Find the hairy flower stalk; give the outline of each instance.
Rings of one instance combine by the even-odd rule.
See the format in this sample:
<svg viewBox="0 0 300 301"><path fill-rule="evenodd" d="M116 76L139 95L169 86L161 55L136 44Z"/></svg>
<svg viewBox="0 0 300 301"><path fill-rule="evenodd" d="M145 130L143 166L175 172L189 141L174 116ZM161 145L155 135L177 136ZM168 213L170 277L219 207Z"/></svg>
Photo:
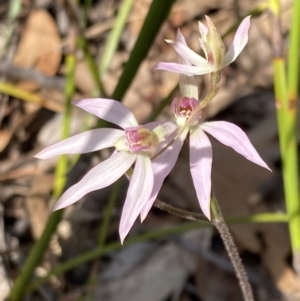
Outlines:
<svg viewBox="0 0 300 301"><path fill-rule="evenodd" d="M217 200L215 196L216 195L212 195L211 200L212 222L218 231L224 243L225 248L230 258L237 276L242 293L245 301L254 301L252 289L248 279L248 277L240 257L238 251L228 227L225 222L223 217Z"/></svg>
<svg viewBox="0 0 300 301"><path fill-rule="evenodd" d="M176 41L166 40L166 42L172 45L179 56L187 62L189 62L188 65L181 62L177 63L161 62L156 65L156 69L164 70L187 75L201 75L215 72L227 66L233 62L241 52L247 43L248 41L248 32L250 25L250 16L246 17L241 23L236 33L227 53L225 55L225 48L221 38L210 18L206 16L207 26L199 22L199 29L201 37L200 40L200 46L204 53L205 58L199 55L187 46L187 44L177 39Z"/></svg>
<svg viewBox="0 0 300 301"><path fill-rule="evenodd" d="M119 232L122 243L133 224L147 202L157 195L157 181L160 177L161 169L157 169L157 165L163 165L164 156L157 158L152 164L151 159L156 152L159 146L175 129L175 125L169 122L162 124L155 122L140 126L133 115L127 107L116 101L109 99L86 99L75 103L79 107L101 118L120 126L124 130L107 128L90 130L74 136L48 147L35 156L40 159L46 159L63 154L80 154L99 150L110 147L115 147L116 151L110 157L93 168L76 184L69 188L59 199L54 206L54 211L68 206L78 201L89 192L109 186L125 174L130 167L135 164L122 213L120 224Z"/></svg>

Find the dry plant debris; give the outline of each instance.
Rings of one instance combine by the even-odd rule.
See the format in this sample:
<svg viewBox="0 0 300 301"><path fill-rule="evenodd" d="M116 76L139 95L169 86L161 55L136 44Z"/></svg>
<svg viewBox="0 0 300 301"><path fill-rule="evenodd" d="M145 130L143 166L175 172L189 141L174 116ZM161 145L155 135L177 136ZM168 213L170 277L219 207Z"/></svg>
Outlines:
<svg viewBox="0 0 300 301"><path fill-rule="evenodd" d="M40 149L60 139L61 116L58 112L63 110L65 99L63 90L66 72L64 47L66 40L59 29L64 26L56 13L57 7L64 12L65 19L70 17L64 5L49 1L38 7L34 1L24 1L22 11L7 52L13 52L12 60L4 57L0 63L1 81L8 81L20 89L29 91L40 100L40 104L26 103L16 96L0 95L0 203L0 251L2 255L0 262L0 300L4 300L8 293L8 287L17 274L29 249L40 236L51 212L54 169L57 161L37 162L33 157ZM75 300L92 290L96 300L119 300L121 293L124 300L149 300L153 301L174 300L182 301L197 300L242 300L227 258L214 232L206 229L132 247L110 254L98 260L97 281L93 287L88 287L85 282L91 268L91 263L73 270L42 287L39 294L29 296L34 300L44 300L43 293L47 294L50 300ZM246 130L252 142L272 168L273 173L269 174L239 157L229 150L215 143L213 182L226 216L245 215L269 211L283 210L283 202L275 112L273 107L271 50L269 41L270 31L266 14L253 18L249 42L245 51L235 64L224 70L220 93L207 109L205 118L217 119L219 114L222 119L235 122ZM197 38L198 22L206 14L210 15L218 28L226 30L237 20L236 14L243 15L260 1L207 1L179 0L174 6L172 12L162 28L146 59L141 65L133 83L125 95L124 102L133 112L140 123L146 119L162 98L166 97L178 82L178 75L152 70L157 61L176 61L176 55L172 48L163 40L175 38L177 26L182 30L192 48L201 51ZM290 253L287 228L285 224L244 224L231 227L245 262L258 301L273 300L300 300L299 284L288 260ZM82 201L66 211L66 216L62 223L67 226L67 233L59 230L41 266L47 271L62 258L66 260L97 246L98 227L103 218L103 212L111 191L108 190L92 193ZM121 41L103 81L108 94L113 91L138 35L151 1L138 0L134 3L128 23L123 32ZM90 52L99 62L108 33L112 26L120 1L94 1L88 12L88 24L85 30ZM158 198L187 210L198 210L187 167L188 153L184 147L175 169L167 179ZM96 89L81 50L76 50L77 63L75 78L77 100L89 96ZM165 226L182 223L178 218L166 215L154 209L142 225L136 223L132 235ZM76 174L67 174L71 178L81 178L85 171L110 154L92 155L81 160ZM81 131L85 117L74 109L72 121L72 134ZM282 1L284 32L289 32L290 1ZM117 237L117 218L113 218L108 231L110 241ZM204 77L199 84L203 96L209 87L208 78ZM114 212L114 217L120 215L123 200L121 195ZM8 11L7 3L2 3L0 9L1 16ZM171 113L165 109L160 117L164 121ZM0 25L5 27L6 21L2 17ZM227 38L229 44L232 38L231 34ZM96 123L89 121L91 127Z"/></svg>

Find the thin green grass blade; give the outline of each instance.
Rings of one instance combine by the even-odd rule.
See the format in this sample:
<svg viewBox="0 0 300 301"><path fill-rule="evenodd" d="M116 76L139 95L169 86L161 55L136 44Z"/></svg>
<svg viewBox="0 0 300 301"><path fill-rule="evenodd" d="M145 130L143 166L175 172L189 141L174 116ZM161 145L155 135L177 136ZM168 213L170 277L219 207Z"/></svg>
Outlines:
<svg viewBox="0 0 300 301"><path fill-rule="evenodd" d="M286 143L284 169L286 169L286 185L287 192L286 194L287 208L290 218L289 226L292 244L293 256L293 265L299 277L300 273L300 208L299 185L298 154L297 129L297 104L299 81L299 60L300 38L300 0L294 0L293 11L290 34L289 52L288 54L287 101L288 101L286 117Z"/></svg>
<svg viewBox="0 0 300 301"><path fill-rule="evenodd" d="M117 47L119 43L121 36L123 30L127 20L133 4L134 0L123 0L118 10L118 12L114 26L111 32L105 45L104 51L101 60L100 59L99 72L101 77L104 75L108 68L110 64Z"/></svg>
<svg viewBox="0 0 300 301"><path fill-rule="evenodd" d="M52 235L55 231L57 226L63 215L63 210L59 210L51 215L40 238L35 244L31 250L29 255L23 266L19 275L16 280L9 297L9 301L19 301L23 299L27 287L33 275L34 270L41 260L47 248ZM75 90L74 78L75 70L75 56L71 54L67 56L67 82L65 91L66 101L63 123L62 138L64 139L68 137L70 133L69 131L71 115L71 103ZM68 168L68 161L66 156L61 156L58 163L55 174L54 197L58 198L62 192L65 185Z"/></svg>
<svg viewBox="0 0 300 301"><path fill-rule="evenodd" d="M274 70L275 108L276 106L279 134L279 138L282 162L282 167L286 207L289 218L289 230L292 248L293 258L293 266L298 275L300 275L300 209L299 188L298 155L297 144L296 121L297 109L295 96L294 85L294 80L297 75L293 66L289 63L289 68L293 68L289 72L289 83L287 79L285 64L284 58L282 52L283 45L280 24L280 4L278 0L274 0L270 2L271 4L270 9L273 13L272 21L273 33L272 45L274 56L273 64ZM299 52L299 39L291 37L292 48L297 46ZM293 20L292 26L299 24L297 20ZM298 65L300 62L295 62L293 57L293 62ZM290 55L295 52L290 49ZM297 18L300 16L296 14L293 16ZM292 35L294 35L295 30L292 29ZM299 28L295 31L299 33Z"/></svg>

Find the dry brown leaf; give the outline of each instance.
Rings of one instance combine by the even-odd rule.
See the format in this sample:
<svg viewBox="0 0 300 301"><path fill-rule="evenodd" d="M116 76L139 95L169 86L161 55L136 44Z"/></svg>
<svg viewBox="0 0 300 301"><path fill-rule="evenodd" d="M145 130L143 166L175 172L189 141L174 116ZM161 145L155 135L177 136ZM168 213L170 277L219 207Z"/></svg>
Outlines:
<svg viewBox="0 0 300 301"><path fill-rule="evenodd" d="M5 148L10 140L12 135L11 136L11 131L5 129L1 129L0 132L0 152Z"/></svg>
<svg viewBox="0 0 300 301"><path fill-rule="evenodd" d="M57 27L51 15L45 10L39 9L41 10L33 10L28 17L16 54L13 60L13 62L16 66L28 68L33 68L49 76L56 74L60 64L61 58L61 41ZM30 91L37 89L37 83L26 81L22 81L19 86Z"/></svg>
<svg viewBox="0 0 300 301"><path fill-rule="evenodd" d="M92 93L96 90L96 86L86 61L80 61L76 63L75 77L76 87L81 91L87 95L92 95Z"/></svg>
<svg viewBox="0 0 300 301"><path fill-rule="evenodd" d="M25 202L30 222L32 235L35 239L39 239L46 225L49 214L48 206L46 200L48 195L52 188L53 184L53 176L48 174L43 174L45 175L40 175L35 177L31 185L28 197L27 197Z"/></svg>

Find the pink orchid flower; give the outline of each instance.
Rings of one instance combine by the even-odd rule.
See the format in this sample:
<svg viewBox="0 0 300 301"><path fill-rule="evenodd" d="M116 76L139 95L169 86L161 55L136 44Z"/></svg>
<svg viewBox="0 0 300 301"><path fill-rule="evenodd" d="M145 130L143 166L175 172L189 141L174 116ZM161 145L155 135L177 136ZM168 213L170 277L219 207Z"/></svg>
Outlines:
<svg viewBox="0 0 300 301"><path fill-rule="evenodd" d="M137 121L129 109L119 102L109 99L86 99L75 103L75 105L107 121L116 124L124 130L107 128L96 129L90 130L74 136L48 147L35 156L40 159L46 159L63 154L78 154L96 151L110 147L115 147L116 151L106 160L102 162L90 170L79 182L68 189L59 199L54 206L54 211L68 206L74 203L90 192L109 186L125 174L130 167L135 163L133 174L131 179L123 209L120 223L119 232L122 243L142 209L149 199L152 193L155 180L157 173L153 167L150 159L155 153L160 143L165 140L170 133L174 131L174 125L168 122L161 125L157 122L150 123L142 126L138 125ZM158 164L163 157L157 159Z"/></svg>
<svg viewBox="0 0 300 301"><path fill-rule="evenodd" d="M198 110L199 103L198 98L198 88L194 76L190 75L180 75L180 90L183 97L173 99L172 106L179 130L184 129L173 145L171 149L168 149L160 155L167 157L173 152L173 156L167 167L165 167L165 173L161 172L161 176L166 176L166 172L170 172L174 165L184 141L189 133L190 161L190 165L192 178L200 206L205 216L209 219L211 218L210 210L211 188L212 147L206 133L211 135L225 145L230 147L247 159L269 170L269 168L259 155L242 129L231 123L223 121L205 122L201 124L202 111ZM142 219L145 218L152 205L153 204L147 202L141 213ZM186 45L186 41L180 31L178 31L177 38L177 42ZM191 63L179 56L179 62L184 66L189 67Z"/></svg>
<svg viewBox="0 0 300 301"><path fill-rule="evenodd" d="M201 36L200 41L200 45L205 55L205 58L199 55L189 48L187 44L177 39L176 41L166 40L167 43L172 44L177 54L190 64L189 65L178 63L161 62L156 65L155 68L160 70L164 70L187 75L201 75L214 72L225 67L234 61L244 48L248 41L248 33L250 25L250 15L243 20L238 28L233 41L227 53L224 56L224 46L222 41L215 29L215 28L209 17L206 17L208 26L207 27L199 21L199 29Z"/></svg>

